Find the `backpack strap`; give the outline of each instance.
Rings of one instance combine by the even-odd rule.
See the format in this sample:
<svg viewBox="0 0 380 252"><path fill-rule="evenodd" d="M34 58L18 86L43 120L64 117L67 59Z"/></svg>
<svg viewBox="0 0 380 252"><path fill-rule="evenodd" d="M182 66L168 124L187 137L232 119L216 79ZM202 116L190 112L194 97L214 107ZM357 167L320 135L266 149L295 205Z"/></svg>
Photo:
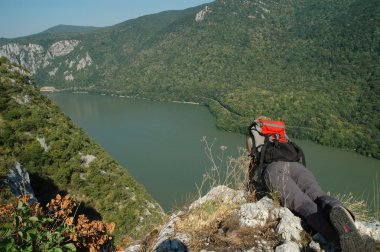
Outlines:
<svg viewBox="0 0 380 252"><path fill-rule="evenodd" d="M269 136L266 136L264 142L264 143L261 148L261 152L260 157L259 164L257 172L258 177L258 181L261 181L262 179L262 174L264 166L264 156L267 146L269 142Z"/></svg>
<svg viewBox="0 0 380 252"><path fill-rule="evenodd" d="M299 146L295 143L291 141L290 143L295 147L298 153L298 154L300 157L302 164L302 165L306 167L306 161L304 153L301 147Z"/></svg>

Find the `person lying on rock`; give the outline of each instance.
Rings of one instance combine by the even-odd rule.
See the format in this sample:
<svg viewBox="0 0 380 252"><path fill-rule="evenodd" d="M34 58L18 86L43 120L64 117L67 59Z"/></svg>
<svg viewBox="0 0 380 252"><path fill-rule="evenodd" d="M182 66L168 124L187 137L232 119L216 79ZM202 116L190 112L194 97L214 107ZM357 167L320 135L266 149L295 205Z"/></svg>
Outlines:
<svg viewBox="0 0 380 252"><path fill-rule="evenodd" d="M362 236L356 228L353 215L339 200L326 194L322 189L311 172L306 167L305 158L301 149L294 143L289 140L285 133L285 123L281 121L274 121L261 117L248 126L249 135L247 139L247 150L252 159L249 171L250 184L256 189L260 183L264 185L269 192L276 193L281 203L290 210L299 216L315 231L319 233L329 242L333 244L337 251L342 250L343 252L376 251L376 246L373 239Z"/></svg>

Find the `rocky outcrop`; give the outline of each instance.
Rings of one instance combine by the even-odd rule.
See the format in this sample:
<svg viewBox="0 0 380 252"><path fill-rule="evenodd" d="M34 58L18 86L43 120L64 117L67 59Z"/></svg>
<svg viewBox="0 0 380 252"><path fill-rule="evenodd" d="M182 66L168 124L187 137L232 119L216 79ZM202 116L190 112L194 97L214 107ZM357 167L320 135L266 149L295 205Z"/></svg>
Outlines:
<svg viewBox="0 0 380 252"><path fill-rule="evenodd" d="M50 46L48 50L47 55L51 55L51 57L57 57L66 55L72 52L75 48L80 42L81 41L76 40L62 40L64 41L59 41L54 43Z"/></svg>
<svg viewBox="0 0 380 252"><path fill-rule="evenodd" d="M57 72L62 68L62 72L67 69L71 69L76 63L76 71L79 71L93 64L93 60L87 51L83 56L78 55L72 56L64 61L54 61L54 59L66 56L72 53L82 41L76 40L63 40L52 43L47 49L38 44L26 44L12 43L6 44L0 47L0 57L4 56L11 60L14 63L21 65L29 70L34 75L39 69L46 69L48 76L56 76ZM65 71L64 80L73 82L74 78L72 71ZM83 55L84 52L79 54Z"/></svg>
<svg viewBox="0 0 380 252"><path fill-rule="evenodd" d="M46 142L45 138L43 137L39 138L41 137L37 137L36 139L40 144L40 146L45 150L43 151L48 152L50 148L50 147Z"/></svg>
<svg viewBox="0 0 380 252"><path fill-rule="evenodd" d="M23 66L30 70L31 73L35 73L45 62L46 52L42 46L37 44L31 44L23 45L16 43L12 43L4 45L0 48L0 57L4 56L11 60L12 62Z"/></svg>
<svg viewBox="0 0 380 252"><path fill-rule="evenodd" d="M20 105L25 105L29 103L30 99L31 98L27 95L22 96L18 95L19 96L14 96L12 97L16 102L17 103Z"/></svg>
<svg viewBox="0 0 380 252"><path fill-rule="evenodd" d="M92 65L92 61L93 62L91 57L90 56L88 52L86 52L86 56L80 59L78 63L76 68L77 70L78 71L85 68L88 64L88 66Z"/></svg>
<svg viewBox="0 0 380 252"><path fill-rule="evenodd" d="M95 156L87 154L88 155L84 155L80 153L80 157L83 162L82 166L83 165L85 167L89 167L89 166L96 158Z"/></svg>
<svg viewBox="0 0 380 252"><path fill-rule="evenodd" d="M16 162L6 176L6 182L9 186L11 190L14 195L19 196L30 195L29 203L31 204L37 201L37 200L34 193L30 183L30 180L28 172L25 169L20 163Z"/></svg>
<svg viewBox="0 0 380 252"><path fill-rule="evenodd" d="M207 13L211 12L211 9L207 6L205 6L205 8L198 12L195 17L195 21L198 22L203 21Z"/></svg>
<svg viewBox="0 0 380 252"><path fill-rule="evenodd" d="M204 196L193 202L186 210L175 213L169 218L168 222L159 229L152 232L145 241L136 243L127 248L125 252L139 251L139 249L148 249L148 251L191 251L190 248L195 248L194 251L244 251L248 252L253 251L293 252L306 251L333 251L333 246L325 241L321 235L317 234L311 237L301 224L302 220L286 208L277 206L272 199L265 197L255 202L248 202L249 195L244 191L234 190L224 186L219 186L212 189ZM371 236L375 241L380 242L380 222L361 222L357 221L356 225L362 234ZM206 218L212 219L218 211L223 212L204 226L201 219ZM192 218L195 213L199 218ZM188 226L184 228L186 221ZM196 228L202 225L202 229Z"/></svg>

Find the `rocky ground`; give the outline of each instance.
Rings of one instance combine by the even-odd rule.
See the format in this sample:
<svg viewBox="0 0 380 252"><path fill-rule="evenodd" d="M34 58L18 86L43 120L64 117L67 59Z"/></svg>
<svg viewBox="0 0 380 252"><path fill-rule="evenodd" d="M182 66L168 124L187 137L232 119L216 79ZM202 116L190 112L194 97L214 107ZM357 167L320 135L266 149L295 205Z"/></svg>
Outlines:
<svg viewBox="0 0 380 252"><path fill-rule="evenodd" d="M254 251L261 252L272 251L276 252L321 251L333 251L331 244L326 243L322 236L310 232L300 218L268 197L264 197L257 201L252 196L244 191L231 189L224 186L218 186L209 191L206 195L193 202L186 210L173 213L163 226L151 232L144 241L139 241L127 248L124 252L151 251L200 251L204 252L213 251ZM380 223L376 221L356 221L356 225L362 234L372 237L379 247L380 241Z"/></svg>

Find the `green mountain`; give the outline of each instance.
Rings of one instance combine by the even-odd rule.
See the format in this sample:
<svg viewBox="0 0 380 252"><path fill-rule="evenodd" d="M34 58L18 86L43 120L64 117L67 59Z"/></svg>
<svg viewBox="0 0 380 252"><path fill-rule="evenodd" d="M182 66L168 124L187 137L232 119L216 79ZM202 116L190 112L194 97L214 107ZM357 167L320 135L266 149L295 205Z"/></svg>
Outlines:
<svg viewBox="0 0 380 252"><path fill-rule="evenodd" d="M116 226L115 235L119 243L127 234L137 239L153 226L159 223L164 216L163 210L142 187L128 174L127 170L114 161L102 148L91 139L66 116L47 98L40 93L38 89L33 86L33 81L27 71L21 67L10 63L6 58L0 57L0 190L0 198L2 202L8 198L10 194L3 182L5 177L17 161L30 173L31 185L41 205L48 203L58 193L65 194L70 193L76 201L80 203L80 211L94 219L102 218L105 222L114 222Z"/></svg>
<svg viewBox="0 0 380 252"><path fill-rule="evenodd" d="M283 119L287 122L289 136L312 140L322 144L352 150L364 155L380 158L380 98L380 2L375 0L347 0L335 2L324 0L286 0L282 1L266 0L217 0L209 4L180 11L170 11L142 17L86 34L41 34L12 40L0 41L0 54L22 64L34 73L38 85L46 85L68 90L82 90L148 98L158 100L180 100L200 102L207 105L216 116L218 127L231 131L245 132L246 127L256 116L263 115Z"/></svg>

